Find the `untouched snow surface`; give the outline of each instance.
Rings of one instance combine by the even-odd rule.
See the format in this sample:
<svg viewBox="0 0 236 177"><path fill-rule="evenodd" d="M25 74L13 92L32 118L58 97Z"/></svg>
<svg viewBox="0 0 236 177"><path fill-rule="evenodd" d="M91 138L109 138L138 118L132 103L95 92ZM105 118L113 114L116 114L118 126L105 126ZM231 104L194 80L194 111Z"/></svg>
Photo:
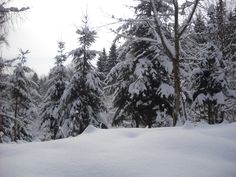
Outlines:
<svg viewBox="0 0 236 177"><path fill-rule="evenodd" d="M188 123L184 127L170 128L142 129L116 129L102 130L89 126L81 136L60 140L45 142L38 142L22 144L0 144L0 177L236 177L236 123L212 126L207 126L195 127Z"/></svg>

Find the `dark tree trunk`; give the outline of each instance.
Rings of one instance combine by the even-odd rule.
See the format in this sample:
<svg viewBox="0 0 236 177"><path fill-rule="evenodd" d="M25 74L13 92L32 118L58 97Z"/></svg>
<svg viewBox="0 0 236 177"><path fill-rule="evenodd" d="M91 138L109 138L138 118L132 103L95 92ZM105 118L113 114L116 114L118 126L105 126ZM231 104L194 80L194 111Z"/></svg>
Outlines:
<svg viewBox="0 0 236 177"><path fill-rule="evenodd" d="M139 120L136 119L135 121L136 125L136 128L139 128Z"/></svg>
<svg viewBox="0 0 236 177"><path fill-rule="evenodd" d="M181 91L180 79L179 70L179 63L176 59L174 60L173 61L173 71L174 75L175 95L174 103L173 120L173 126L176 126L177 122L179 118L180 112L180 107Z"/></svg>
<svg viewBox="0 0 236 177"><path fill-rule="evenodd" d="M214 117L213 119L212 107L211 103L208 103L208 123L210 124L214 124L214 120L213 122Z"/></svg>
<svg viewBox="0 0 236 177"><path fill-rule="evenodd" d="M14 119L14 124L13 129L14 135L13 139L14 137L14 141L17 141L17 135L18 137L17 133L18 135L17 131L18 127L17 121L18 107L18 97L16 97L15 108L14 112L14 116L15 120Z"/></svg>
<svg viewBox="0 0 236 177"><path fill-rule="evenodd" d="M4 132L3 123L3 115L0 115L0 132ZM0 143L2 143L3 142L2 137L0 134Z"/></svg>
<svg viewBox="0 0 236 177"><path fill-rule="evenodd" d="M172 60L173 66L174 82L175 94L174 107L173 122L173 126L176 126L177 122L177 120L178 122L180 117L181 97L181 90L180 71L180 43L179 24L179 12L178 1L175 1L174 4L175 11L174 12L175 21L174 26L174 34L175 34L174 38L175 56L173 56Z"/></svg>

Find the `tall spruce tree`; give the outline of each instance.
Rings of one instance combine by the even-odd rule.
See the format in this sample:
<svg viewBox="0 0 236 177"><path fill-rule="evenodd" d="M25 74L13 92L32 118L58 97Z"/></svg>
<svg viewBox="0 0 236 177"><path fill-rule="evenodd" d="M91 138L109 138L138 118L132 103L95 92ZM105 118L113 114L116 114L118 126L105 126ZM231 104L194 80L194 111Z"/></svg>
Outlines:
<svg viewBox="0 0 236 177"><path fill-rule="evenodd" d="M56 134L60 125L58 120L57 109L61 98L68 83L69 78L65 67L63 64L66 60L67 59L67 55L64 50L65 50L65 43L61 41L59 42L58 43L58 54L54 59L56 60L55 63L56 66L51 69L48 80L46 82L48 89L45 96L44 95L44 100L41 106L41 124L40 128L43 133L42 132L43 137L40 137L45 140L54 139L56 138Z"/></svg>
<svg viewBox="0 0 236 177"><path fill-rule="evenodd" d="M90 62L94 59L97 53L96 51L90 49L91 45L95 42L96 32L89 27L88 21L88 17L86 16L84 17L83 24L76 32L79 36L78 40L79 40L80 47L72 51L70 55L73 55L73 62L75 66L75 72L68 86L65 90L59 105L60 123L61 123L60 132L58 132L57 136L67 137L70 136L75 136L82 133L87 126L91 124L98 127L102 121L99 116L99 112L104 108L103 103L101 98L103 94L101 83L99 76L95 69Z"/></svg>
<svg viewBox="0 0 236 177"><path fill-rule="evenodd" d="M208 17L209 19L207 23L207 31L206 36L208 37L208 41L214 43L221 51L223 55L224 65L224 69L226 77L229 83L229 87L232 91L232 93L236 90L235 83L235 79L236 67L235 58L236 54L235 45L235 36L236 32L234 27L235 27L233 20L233 13L228 13L226 7L226 2L220 0L215 4L217 5L211 5L208 10ZM233 113L227 115L227 117L234 117L236 113L232 110L235 110L235 106L233 106L235 103L234 99L228 99L226 105L226 113L231 112ZM235 94L230 94L233 95Z"/></svg>
<svg viewBox="0 0 236 177"><path fill-rule="evenodd" d="M229 13L226 25L226 29L227 37L225 41L226 45L227 43L226 54L226 64L228 68L227 75L229 79L230 88L236 90L236 52L236 6L234 10L233 10Z"/></svg>
<svg viewBox="0 0 236 177"><path fill-rule="evenodd" d="M0 143L4 141L6 142L11 141L11 127L13 120L13 118L9 110L9 81L9 74L4 73L4 69L9 66L10 66L13 60L6 60L1 57L0 58ZM15 16L11 15L14 14L18 14L29 9L28 7L19 8L15 7L9 7L8 3L9 1L4 0L0 2L0 51L2 46L2 45L7 44L7 37L9 29L9 23Z"/></svg>
<svg viewBox="0 0 236 177"><path fill-rule="evenodd" d="M0 58L0 143L4 142L8 142L11 141L12 133L12 125L14 120L10 106L10 90L11 88L10 77L9 73L4 72L4 68L5 69L12 66L12 62L16 60L6 60L1 57Z"/></svg>
<svg viewBox="0 0 236 177"><path fill-rule="evenodd" d="M137 6L142 5L144 8L149 9L149 17L130 19L127 21L131 24L137 24L142 22L142 21L149 25L149 30L153 32L154 35L150 38L135 37L126 33L121 29L126 28L125 24L118 32L122 37L129 38L133 40L140 40L152 42L156 44L156 47L161 46L167 58L171 60L173 67L173 77L175 92L175 105L173 111L173 127L178 123L182 124L184 122L181 109L181 98L182 94L181 83L181 61L183 53L181 49L181 44L186 41L184 36L191 22L193 16L199 3L200 0L188 1L181 3L175 0L173 1L159 1L155 0L145 1L140 0Z"/></svg>
<svg viewBox="0 0 236 177"><path fill-rule="evenodd" d="M174 89L170 83L170 74L172 71L172 66L171 62L156 45L154 42L150 41L126 39L126 41L119 51L124 53L119 53L119 57L125 57L117 59L120 61L112 70L108 76L107 81L113 94L113 102L116 112L113 121L113 126L123 126L140 127L147 126L150 128L154 126L169 126L172 124L173 102ZM140 19L139 23L125 24L126 29L123 29L127 35L133 36L133 38L153 38L154 34L150 28L149 24L141 20L150 18L151 10L148 5L148 8L144 2L136 8L137 20Z"/></svg>

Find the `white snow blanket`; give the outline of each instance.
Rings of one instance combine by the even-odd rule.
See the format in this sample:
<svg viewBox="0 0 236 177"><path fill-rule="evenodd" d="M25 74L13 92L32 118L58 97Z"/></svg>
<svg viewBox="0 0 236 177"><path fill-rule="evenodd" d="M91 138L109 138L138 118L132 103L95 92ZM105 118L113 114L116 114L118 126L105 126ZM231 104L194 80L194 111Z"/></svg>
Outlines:
<svg viewBox="0 0 236 177"><path fill-rule="evenodd" d="M45 142L38 142L18 144L0 144L0 177L236 177L236 123L211 126L207 125L194 127L191 123L183 127L171 128L139 129L114 129L102 130L89 126L82 135L76 137L53 141Z"/></svg>

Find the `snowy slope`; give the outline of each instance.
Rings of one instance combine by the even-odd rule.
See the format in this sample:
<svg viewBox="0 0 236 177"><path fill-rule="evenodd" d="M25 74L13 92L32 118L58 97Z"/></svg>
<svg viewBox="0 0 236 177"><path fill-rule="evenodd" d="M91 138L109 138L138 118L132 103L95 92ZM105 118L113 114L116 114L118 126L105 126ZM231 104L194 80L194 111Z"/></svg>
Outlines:
<svg viewBox="0 0 236 177"><path fill-rule="evenodd" d="M118 129L102 130L88 127L83 134L77 137L54 141L46 142L39 142L23 144L0 144L0 177L236 177L236 123L223 125L194 127L189 126L173 128L141 129Z"/></svg>

